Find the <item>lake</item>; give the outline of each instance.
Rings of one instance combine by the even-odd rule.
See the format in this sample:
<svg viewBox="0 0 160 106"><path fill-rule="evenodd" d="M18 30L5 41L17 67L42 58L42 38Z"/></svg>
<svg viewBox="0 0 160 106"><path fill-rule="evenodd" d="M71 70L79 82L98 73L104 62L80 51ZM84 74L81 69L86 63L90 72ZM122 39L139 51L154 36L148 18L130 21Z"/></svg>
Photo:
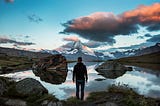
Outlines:
<svg viewBox="0 0 160 106"><path fill-rule="evenodd" d="M85 62L85 63L87 67L89 80L85 87L85 98L87 97L90 92L100 91L104 90L108 90L106 89L113 84L119 84L117 83L123 84L127 84L129 87L134 89L137 93L150 97L156 98L160 98L160 70L157 71L140 67L131 66L133 67L133 71L128 71L123 75L115 79L111 79L105 78L102 76L97 74L99 73L95 71L95 68L102 63L94 62ZM72 82L72 74L73 66L77 63L72 63L68 64L68 69L69 69L67 77L65 82L61 84L57 85L48 83L40 80L40 78L34 75L31 70L20 72L13 73L1 75L2 76L14 78L17 81L22 80L20 79L29 78L27 77L33 78L41 82L41 83L44 87L48 89L49 93L54 95L61 100L63 100L75 95L75 83ZM103 80L98 80L98 79L102 79Z"/></svg>

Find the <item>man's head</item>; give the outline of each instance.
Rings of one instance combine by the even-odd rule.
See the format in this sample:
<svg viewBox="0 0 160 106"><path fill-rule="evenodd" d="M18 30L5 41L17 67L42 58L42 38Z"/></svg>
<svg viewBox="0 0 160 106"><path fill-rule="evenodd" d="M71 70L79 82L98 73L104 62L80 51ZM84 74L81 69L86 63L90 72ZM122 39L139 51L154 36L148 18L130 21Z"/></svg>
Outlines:
<svg viewBox="0 0 160 106"><path fill-rule="evenodd" d="M82 61L82 57L78 57L78 62L81 63Z"/></svg>

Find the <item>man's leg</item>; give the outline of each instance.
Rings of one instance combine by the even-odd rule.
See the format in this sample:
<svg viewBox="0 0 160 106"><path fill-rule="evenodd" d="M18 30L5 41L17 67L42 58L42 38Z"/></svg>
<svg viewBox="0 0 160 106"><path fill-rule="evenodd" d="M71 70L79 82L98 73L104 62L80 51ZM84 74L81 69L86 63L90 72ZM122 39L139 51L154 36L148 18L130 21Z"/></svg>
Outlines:
<svg viewBox="0 0 160 106"><path fill-rule="evenodd" d="M85 81L82 81L81 84L81 100L85 99L84 98L84 93Z"/></svg>
<svg viewBox="0 0 160 106"><path fill-rule="evenodd" d="M79 85L80 85L78 81L76 81L76 96L78 100L79 98Z"/></svg>

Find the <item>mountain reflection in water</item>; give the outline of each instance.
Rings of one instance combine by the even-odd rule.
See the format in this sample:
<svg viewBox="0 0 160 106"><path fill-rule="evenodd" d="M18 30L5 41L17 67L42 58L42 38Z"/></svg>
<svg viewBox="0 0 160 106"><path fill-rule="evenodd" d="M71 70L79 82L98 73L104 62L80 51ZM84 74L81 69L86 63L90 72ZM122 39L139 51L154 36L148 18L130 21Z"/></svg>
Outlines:
<svg viewBox="0 0 160 106"><path fill-rule="evenodd" d="M122 76L115 79L109 79L105 78L105 80L101 80L99 81L95 79L104 79L104 77L98 74L99 73L95 71L95 68L102 63L91 62L87 62L85 63L87 67L89 79L87 84L86 82L85 91L85 97L87 97L90 92L106 90L111 85L116 83L127 84L137 92L140 94L147 96L156 98L160 98L160 70L158 71L153 70L144 68L137 67L133 66L133 71L130 72L128 71L123 75ZM72 82L72 74L73 66L77 63L72 63L68 64L68 69L69 69L67 77L65 82L61 84L57 85L48 83L40 80L40 78L35 76L32 72L31 70L26 71L2 75L2 76L11 77L18 81L19 80L29 77L36 79L42 83L44 87L46 87L50 93L54 95L58 98L62 100L62 99L66 99L72 96L75 96L75 83Z"/></svg>

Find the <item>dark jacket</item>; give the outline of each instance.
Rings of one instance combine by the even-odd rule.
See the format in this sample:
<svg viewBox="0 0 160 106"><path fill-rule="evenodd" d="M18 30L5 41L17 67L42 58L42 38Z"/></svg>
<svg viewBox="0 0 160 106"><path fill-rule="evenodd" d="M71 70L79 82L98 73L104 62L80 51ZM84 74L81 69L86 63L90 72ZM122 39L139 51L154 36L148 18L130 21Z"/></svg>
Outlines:
<svg viewBox="0 0 160 106"><path fill-rule="evenodd" d="M82 63L78 63L74 66L73 75L73 81L75 77L77 82L78 79L79 80L86 80L87 82L88 78L86 66Z"/></svg>

